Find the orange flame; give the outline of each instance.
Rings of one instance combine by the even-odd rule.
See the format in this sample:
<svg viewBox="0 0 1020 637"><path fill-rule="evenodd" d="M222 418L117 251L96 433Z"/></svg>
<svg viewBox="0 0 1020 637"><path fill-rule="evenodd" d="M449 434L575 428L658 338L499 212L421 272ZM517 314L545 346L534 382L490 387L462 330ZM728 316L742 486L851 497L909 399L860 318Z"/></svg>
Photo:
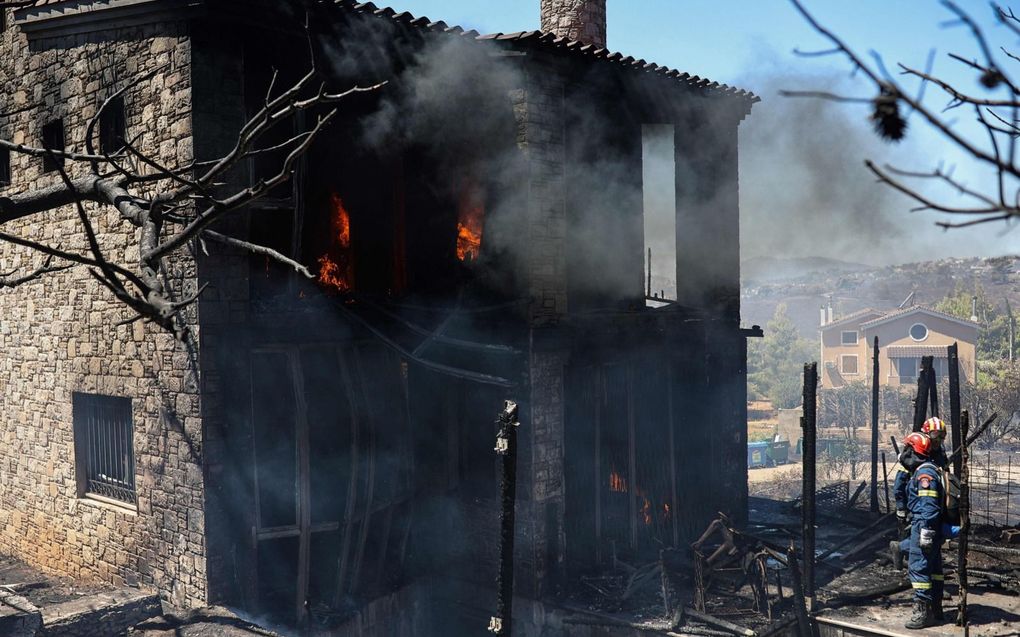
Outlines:
<svg viewBox="0 0 1020 637"><path fill-rule="evenodd" d="M478 258L481 247L485 209L483 195L474 182L470 180L461 193L458 206L457 245L456 249L458 259L462 261L472 261Z"/></svg>
<svg viewBox="0 0 1020 637"><path fill-rule="evenodd" d="M613 468L611 471L609 478L609 484L611 492L624 493L628 491L626 480Z"/></svg>
<svg viewBox="0 0 1020 637"><path fill-rule="evenodd" d="M643 503L640 512L643 522L647 526L651 526L653 519L651 501L646 497L642 495Z"/></svg>
<svg viewBox="0 0 1020 637"><path fill-rule="evenodd" d="M344 205L340 196L334 193L330 198L331 206L332 244L329 250L318 258L319 268L318 282L322 285L331 287L342 292L346 292L352 290L353 272L353 258L351 252L350 216Z"/></svg>

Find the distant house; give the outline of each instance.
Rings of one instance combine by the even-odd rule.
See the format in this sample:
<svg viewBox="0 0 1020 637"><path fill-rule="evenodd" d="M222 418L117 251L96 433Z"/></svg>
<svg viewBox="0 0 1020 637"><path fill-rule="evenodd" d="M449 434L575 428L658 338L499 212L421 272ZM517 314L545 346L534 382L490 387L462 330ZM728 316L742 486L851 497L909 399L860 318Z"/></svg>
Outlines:
<svg viewBox="0 0 1020 637"><path fill-rule="evenodd" d="M892 386L915 384L922 356L934 356L937 378L944 378L948 369L947 346L958 342L961 382L974 380L976 371L975 355L979 324L975 321L963 319L922 306L913 306L893 311L865 309L836 320L824 320L820 328L821 339L822 387L837 388L856 381L870 381L872 366L872 347L874 336L879 338L879 384Z"/></svg>

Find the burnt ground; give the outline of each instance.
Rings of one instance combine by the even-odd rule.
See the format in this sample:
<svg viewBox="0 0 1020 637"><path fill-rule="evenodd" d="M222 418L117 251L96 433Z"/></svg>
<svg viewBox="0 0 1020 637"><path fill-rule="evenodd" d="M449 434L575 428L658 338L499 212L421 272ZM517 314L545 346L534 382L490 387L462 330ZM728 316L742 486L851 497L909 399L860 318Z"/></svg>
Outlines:
<svg viewBox="0 0 1020 637"><path fill-rule="evenodd" d="M0 555L0 588L24 597L37 607L41 607L73 600L101 592L110 590L111 586L82 584L69 579L46 575L15 558Z"/></svg>
<svg viewBox="0 0 1020 637"><path fill-rule="evenodd" d="M259 627L240 618L229 610L219 607L213 607L179 614L172 613L148 620L136 626L128 633L130 637L277 637L277 633Z"/></svg>

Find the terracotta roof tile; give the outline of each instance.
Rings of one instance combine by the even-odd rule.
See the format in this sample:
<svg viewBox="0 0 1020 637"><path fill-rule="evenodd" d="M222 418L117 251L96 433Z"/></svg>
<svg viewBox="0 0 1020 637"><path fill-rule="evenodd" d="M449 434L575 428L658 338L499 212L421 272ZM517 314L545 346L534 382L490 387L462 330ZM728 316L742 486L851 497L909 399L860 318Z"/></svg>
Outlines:
<svg viewBox="0 0 1020 637"><path fill-rule="evenodd" d="M675 80L680 84L709 95L719 95L743 99L752 105L761 99L751 92L684 73L667 67L645 62L623 54L540 31L526 31L508 34L501 33L480 35L474 30L468 31L456 26L451 27L442 21L432 21L426 17L415 17L408 12L397 13L391 8L378 6L371 2L357 2L353 0L325 0L342 9L354 12L374 15L380 18L411 25L419 29L455 34L481 41L519 41L526 44L540 46L554 52L560 52L580 57L608 61L634 72L658 75ZM55 5L71 0L37 0L33 6Z"/></svg>

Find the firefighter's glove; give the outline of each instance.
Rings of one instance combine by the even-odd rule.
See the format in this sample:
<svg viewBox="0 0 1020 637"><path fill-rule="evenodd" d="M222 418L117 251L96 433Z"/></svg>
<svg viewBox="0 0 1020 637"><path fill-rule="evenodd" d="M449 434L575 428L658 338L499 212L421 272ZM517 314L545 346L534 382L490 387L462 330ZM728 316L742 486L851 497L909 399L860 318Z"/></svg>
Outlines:
<svg viewBox="0 0 1020 637"><path fill-rule="evenodd" d="M922 550L927 551L931 549L935 542L935 530L931 529L921 529L919 536L919 546Z"/></svg>

